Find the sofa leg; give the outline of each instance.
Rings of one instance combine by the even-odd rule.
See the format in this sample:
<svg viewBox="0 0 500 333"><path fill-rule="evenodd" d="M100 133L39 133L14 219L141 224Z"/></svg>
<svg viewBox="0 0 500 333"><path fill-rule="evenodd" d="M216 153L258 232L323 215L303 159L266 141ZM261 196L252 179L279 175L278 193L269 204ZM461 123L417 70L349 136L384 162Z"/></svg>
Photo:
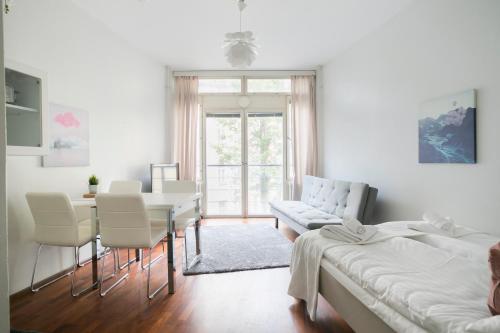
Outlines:
<svg viewBox="0 0 500 333"><path fill-rule="evenodd" d="M279 219L277 218L275 218L275 228L278 229L279 227Z"/></svg>

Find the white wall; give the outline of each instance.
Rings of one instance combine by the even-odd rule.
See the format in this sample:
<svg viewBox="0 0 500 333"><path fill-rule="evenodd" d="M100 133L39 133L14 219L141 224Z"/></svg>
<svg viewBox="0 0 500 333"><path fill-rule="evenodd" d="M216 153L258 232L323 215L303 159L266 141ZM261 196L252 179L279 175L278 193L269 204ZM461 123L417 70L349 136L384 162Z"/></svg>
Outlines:
<svg viewBox="0 0 500 333"><path fill-rule="evenodd" d="M5 102L5 88L3 84L0 84L0 112L0 332L9 332L10 328L9 284L8 273L8 247L6 201L6 155L5 110L4 104ZM3 49L3 16L0 11L0 68L4 68ZM4 71L0 71L0 82L4 82ZM3 1L0 1L0 7L3 8Z"/></svg>
<svg viewBox="0 0 500 333"><path fill-rule="evenodd" d="M48 73L48 86L49 101L83 109L89 111L90 127L90 167L42 168L40 157L8 157L7 164L9 223L9 238L11 294L28 286L35 252L35 245L33 241L33 222L24 197L27 191L63 191L73 196L78 196L87 191L87 177L94 172L102 181L101 189L106 190L112 179L139 179L146 183L149 179L149 163L165 161L169 154L168 135L166 131L166 68L130 47L105 28L102 24L86 15L71 2L64 0L16 0L11 13L5 17L5 46L6 58L37 68ZM38 276L43 279L71 265L71 249L52 249L43 253Z"/></svg>
<svg viewBox="0 0 500 333"><path fill-rule="evenodd" d="M500 155L499 151L500 95L500 0L418 0L379 29L336 58L324 67L324 105L322 119L324 174L328 177L364 181L379 188L380 194L375 214L378 221L420 218L424 211L433 210L452 216L457 222L500 234ZM471 88L478 89L477 133L478 161L476 165L445 164L433 165L418 163L418 109L421 102L452 93L464 91Z"/></svg>

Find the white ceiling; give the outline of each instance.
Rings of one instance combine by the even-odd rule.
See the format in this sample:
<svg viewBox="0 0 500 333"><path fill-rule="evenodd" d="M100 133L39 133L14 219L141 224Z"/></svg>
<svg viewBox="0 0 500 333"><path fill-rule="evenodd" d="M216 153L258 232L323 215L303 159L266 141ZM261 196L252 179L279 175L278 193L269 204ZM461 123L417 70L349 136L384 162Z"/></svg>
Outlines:
<svg viewBox="0 0 500 333"><path fill-rule="evenodd" d="M260 47L259 55L251 69L310 69L326 63L337 54L380 26L409 4L413 0L246 0L248 6L243 15L243 30L250 30L255 33ZM95 18L101 21L122 38L132 45L175 69L229 69L224 57L222 46L225 32L239 30L239 15L235 0L73 0L76 4Z"/></svg>

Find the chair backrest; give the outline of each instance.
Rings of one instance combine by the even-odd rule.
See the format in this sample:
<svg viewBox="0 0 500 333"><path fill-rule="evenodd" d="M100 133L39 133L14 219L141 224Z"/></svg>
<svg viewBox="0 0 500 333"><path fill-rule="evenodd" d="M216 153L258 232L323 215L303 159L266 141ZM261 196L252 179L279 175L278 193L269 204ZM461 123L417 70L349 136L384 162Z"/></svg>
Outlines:
<svg viewBox="0 0 500 333"><path fill-rule="evenodd" d="M327 213L336 215L342 218L344 216L351 216L363 222L369 217L364 214L370 187L364 183L325 179L306 175L303 179L303 188L301 198L302 201L310 205ZM370 198L375 201L376 194L375 190L375 196Z"/></svg>
<svg viewBox="0 0 500 333"><path fill-rule="evenodd" d="M116 180L111 182L109 190L109 193L122 194L124 194L141 193L142 187L142 182L140 181L118 181Z"/></svg>
<svg viewBox="0 0 500 333"><path fill-rule="evenodd" d="M178 180L176 181L172 180L168 180L163 182L163 193L196 193L196 181ZM196 210L194 202L191 208L187 210L181 214L176 216L176 220L187 218L192 218L196 216Z"/></svg>
<svg viewBox="0 0 500 333"><path fill-rule="evenodd" d="M55 192L48 192L40 193L30 192L25 195L35 223L35 241L42 244L65 246L75 246L78 241L78 223L75 211L67 194Z"/></svg>
<svg viewBox="0 0 500 333"><path fill-rule="evenodd" d="M102 245L108 247L139 248L147 248L152 246L151 241L151 225L142 195L138 193L134 194L101 193L96 195L97 212L99 220L101 240Z"/></svg>
<svg viewBox="0 0 500 333"><path fill-rule="evenodd" d="M168 180L163 182L163 193L195 193L196 191L196 182L194 181L182 180Z"/></svg>
<svg viewBox="0 0 500 333"><path fill-rule="evenodd" d="M151 181L152 193L162 193L163 181L168 180L179 180L179 162L175 163L171 163L151 164Z"/></svg>

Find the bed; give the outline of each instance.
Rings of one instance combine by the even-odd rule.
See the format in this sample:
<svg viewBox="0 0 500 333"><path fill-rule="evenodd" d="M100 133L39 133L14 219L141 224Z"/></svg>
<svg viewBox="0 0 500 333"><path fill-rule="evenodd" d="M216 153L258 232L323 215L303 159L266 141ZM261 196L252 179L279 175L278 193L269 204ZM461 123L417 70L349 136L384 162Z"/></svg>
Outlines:
<svg viewBox="0 0 500 333"><path fill-rule="evenodd" d="M393 222L380 225L379 229L393 233L391 237L367 245L356 245L341 243L321 237L318 231L308 232L297 239L292 261L292 276L289 292L292 296L306 300L310 316L314 320L316 300L314 294L319 292L351 326L357 332L500 332L500 316L491 316L486 303L489 287L490 272L487 263L488 247L499 241L498 237L463 228L463 234L459 239L430 234L407 232L406 222Z"/></svg>

